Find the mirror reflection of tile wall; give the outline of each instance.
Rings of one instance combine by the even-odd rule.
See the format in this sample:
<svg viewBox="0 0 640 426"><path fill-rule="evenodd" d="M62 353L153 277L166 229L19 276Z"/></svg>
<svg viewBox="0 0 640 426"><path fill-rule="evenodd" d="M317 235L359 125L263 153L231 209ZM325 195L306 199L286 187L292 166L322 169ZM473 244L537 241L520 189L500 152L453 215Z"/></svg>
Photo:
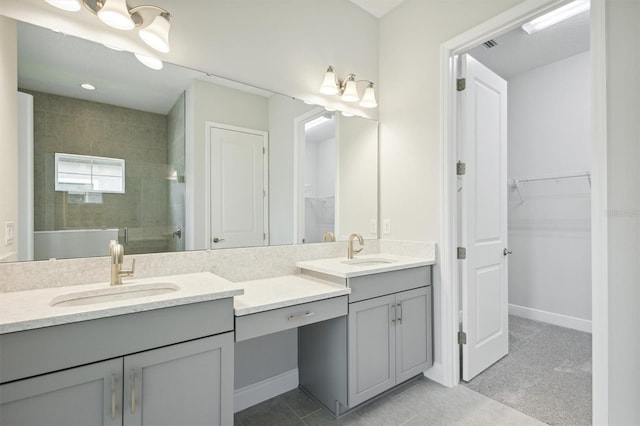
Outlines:
<svg viewBox="0 0 640 426"><path fill-rule="evenodd" d="M170 186L168 160L169 155L168 116L145 112L99 103L31 91L24 91L34 96L34 167L35 171L34 206L34 231L47 231L120 228L119 239L123 239L123 227L129 229L127 253L143 253L167 251L178 248L172 244L169 219L169 190ZM126 178L125 185L125 194L102 194L102 203L86 203L80 201L78 195L54 191L54 155L58 152L125 159ZM174 156L176 162L181 162L184 170L184 123L180 131L174 120L172 145L182 143L182 157ZM174 111L179 116L180 106Z"/></svg>

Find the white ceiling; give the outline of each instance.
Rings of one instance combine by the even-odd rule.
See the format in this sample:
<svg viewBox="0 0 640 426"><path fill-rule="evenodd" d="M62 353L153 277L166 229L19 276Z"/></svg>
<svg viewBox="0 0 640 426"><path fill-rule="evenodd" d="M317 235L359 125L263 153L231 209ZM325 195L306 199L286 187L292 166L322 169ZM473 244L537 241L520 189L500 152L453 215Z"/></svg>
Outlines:
<svg viewBox="0 0 640 426"><path fill-rule="evenodd" d="M268 97L273 93L266 91L205 74L205 73L166 63L161 71L154 71L144 66L129 52L115 51L100 44L18 21L18 88L26 89L93 101L166 115L181 93L189 86L194 78ZM90 83L96 87L96 91L88 91L80 88L80 83Z"/></svg>
<svg viewBox="0 0 640 426"><path fill-rule="evenodd" d="M373 15L378 18L380 18L393 9L405 1L403 0L350 0L355 4Z"/></svg>
<svg viewBox="0 0 640 426"><path fill-rule="evenodd" d="M530 35L519 27L501 36L494 38L498 45L489 49L481 45L469 50L469 54L505 79L541 66L549 64L589 50L590 46L589 15L588 11L567 20Z"/></svg>

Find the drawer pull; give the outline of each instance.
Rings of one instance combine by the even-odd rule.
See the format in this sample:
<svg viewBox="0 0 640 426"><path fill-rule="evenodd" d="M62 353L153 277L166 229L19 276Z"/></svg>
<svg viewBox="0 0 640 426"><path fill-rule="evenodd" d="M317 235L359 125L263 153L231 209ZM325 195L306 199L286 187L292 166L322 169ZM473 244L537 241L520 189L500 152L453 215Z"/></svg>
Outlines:
<svg viewBox="0 0 640 426"><path fill-rule="evenodd" d="M290 315L288 318L289 321L310 317L314 315L314 312L307 312L303 314Z"/></svg>

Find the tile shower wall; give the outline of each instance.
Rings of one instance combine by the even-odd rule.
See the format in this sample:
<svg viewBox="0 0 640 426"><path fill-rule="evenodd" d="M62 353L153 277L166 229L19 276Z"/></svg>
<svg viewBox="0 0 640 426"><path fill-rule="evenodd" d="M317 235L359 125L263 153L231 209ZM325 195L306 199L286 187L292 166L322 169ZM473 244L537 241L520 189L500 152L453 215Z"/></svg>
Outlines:
<svg viewBox="0 0 640 426"><path fill-rule="evenodd" d="M126 248L127 253L156 252L167 251L170 237L168 217L168 130L167 116L55 95L32 91L24 91L34 96L34 157L35 183L34 196L35 212L34 223L35 231L82 229L129 228L129 243ZM77 202L78 197L64 192L54 191L54 156L56 152L90 155L125 159L126 175L125 194L103 194L100 203L87 203Z"/></svg>

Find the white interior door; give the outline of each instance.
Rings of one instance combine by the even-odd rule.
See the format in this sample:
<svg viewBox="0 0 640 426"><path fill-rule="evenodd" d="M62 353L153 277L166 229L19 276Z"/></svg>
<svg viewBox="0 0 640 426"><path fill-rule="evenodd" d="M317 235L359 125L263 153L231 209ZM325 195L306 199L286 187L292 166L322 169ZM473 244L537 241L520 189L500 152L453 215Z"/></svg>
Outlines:
<svg viewBox="0 0 640 426"><path fill-rule="evenodd" d="M239 129L219 128L212 125L209 130L210 142L210 249L257 246L267 245L265 209L266 199L265 170L266 134L262 132L243 131Z"/></svg>
<svg viewBox="0 0 640 426"><path fill-rule="evenodd" d="M461 58L461 71L466 78L466 88L460 92L461 134L461 160L466 163L466 172L462 178L461 203L461 227L460 231L462 246L466 248L466 260L461 260L462 306L462 330L466 335L466 344L462 344L462 379L468 381L508 353L508 282L506 249L507 245L507 82L467 54Z"/></svg>

